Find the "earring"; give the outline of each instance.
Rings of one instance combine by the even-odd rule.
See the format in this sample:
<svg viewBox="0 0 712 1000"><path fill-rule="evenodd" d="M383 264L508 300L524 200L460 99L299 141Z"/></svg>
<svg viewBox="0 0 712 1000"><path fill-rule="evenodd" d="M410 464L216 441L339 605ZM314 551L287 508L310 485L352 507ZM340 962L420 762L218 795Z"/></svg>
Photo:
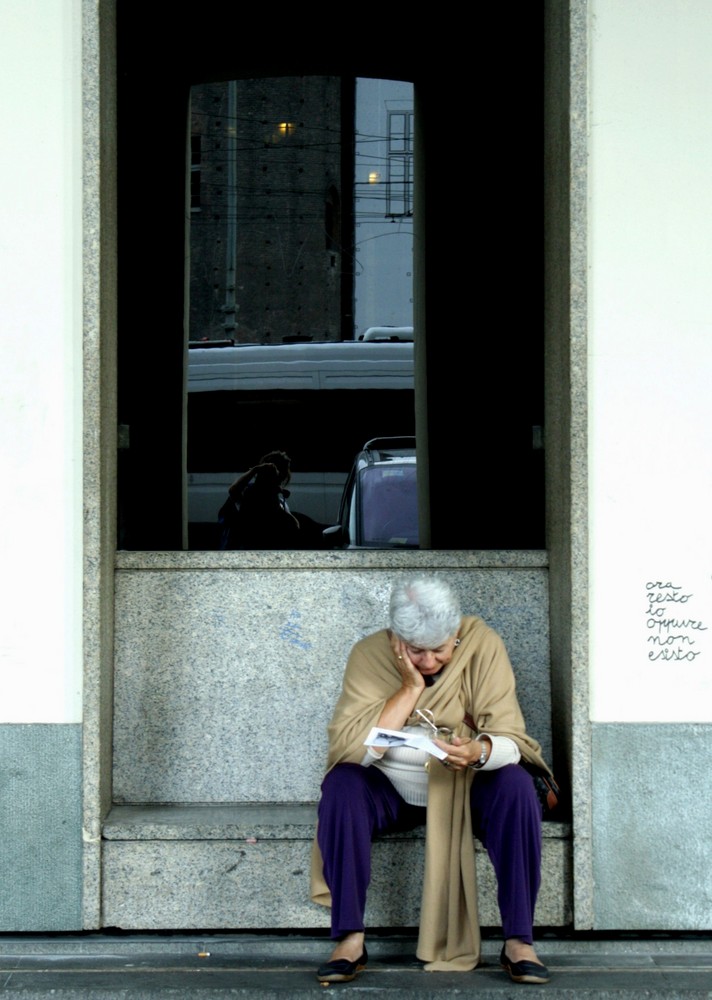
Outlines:
<svg viewBox="0 0 712 1000"><path fill-rule="evenodd" d="M455 643L454 641L454 646L457 647L459 646L461 642L460 638L456 638Z"/></svg>

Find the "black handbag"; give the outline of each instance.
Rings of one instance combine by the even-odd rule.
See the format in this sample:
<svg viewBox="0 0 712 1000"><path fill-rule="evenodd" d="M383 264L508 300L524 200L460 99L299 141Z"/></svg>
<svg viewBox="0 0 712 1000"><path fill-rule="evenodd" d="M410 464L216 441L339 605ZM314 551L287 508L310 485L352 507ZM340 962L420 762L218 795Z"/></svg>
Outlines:
<svg viewBox="0 0 712 1000"><path fill-rule="evenodd" d="M559 805L561 794L560 789L552 774L533 764L522 759L519 763L532 777L536 791L542 807L544 817L548 818Z"/></svg>

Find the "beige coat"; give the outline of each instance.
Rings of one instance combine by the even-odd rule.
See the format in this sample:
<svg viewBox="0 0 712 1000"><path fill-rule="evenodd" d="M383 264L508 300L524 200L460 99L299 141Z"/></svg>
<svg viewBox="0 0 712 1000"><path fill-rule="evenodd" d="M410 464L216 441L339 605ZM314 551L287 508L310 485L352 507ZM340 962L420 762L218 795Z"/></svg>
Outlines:
<svg viewBox="0 0 712 1000"><path fill-rule="evenodd" d="M457 772L435 765L429 771L424 881L417 955L430 971L468 971L476 966L480 953L474 846L469 805L469 788L477 773L469 769ZM519 745L523 758L544 767L539 744L526 734L524 720L516 697L514 675L502 639L478 617L464 617L459 633L461 643L435 685L424 688L416 707L431 709L437 724L453 728L458 735L472 735L462 720L466 712L472 715L478 731L510 737ZM328 769L342 762L361 763L365 752L364 741L371 728L376 725L387 700L401 685L386 629L359 641L353 648L346 667L341 694L328 728L329 740ZM315 840L312 858L312 900L330 906L330 894L323 878L321 856Z"/></svg>

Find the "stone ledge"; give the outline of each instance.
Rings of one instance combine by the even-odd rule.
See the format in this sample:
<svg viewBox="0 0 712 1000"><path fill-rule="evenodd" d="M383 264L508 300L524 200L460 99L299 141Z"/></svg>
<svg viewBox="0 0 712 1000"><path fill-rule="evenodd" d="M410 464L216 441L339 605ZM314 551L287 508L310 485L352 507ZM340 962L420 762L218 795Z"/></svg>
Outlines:
<svg viewBox="0 0 712 1000"><path fill-rule="evenodd" d="M309 902L308 887L311 847L316 821L315 802L274 804L254 803L215 805L114 806L104 824L102 925L138 930L204 928L255 929L328 927L328 910ZM423 829L381 837L374 846L372 884L367 913L369 927L417 927L423 875ZM571 923L571 831L568 823L543 823L542 886L535 916L539 926L565 926ZM499 923L494 874L486 853L477 842L476 856L479 890L480 919L484 927Z"/></svg>
<svg viewBox="0 0 712 1000"><path fill-rule="evenodd" d="M267 803L114 806L104 824L102 855L102 926L129 930L236 929L250 930L328 928L330 911L309 901L308 890L311 850L316 823L316 803ZM423 827L412 831L380 837L373 846L372 879L366 916L369 927L402 928L417 927L424 871ZM542 880L535 918L538 926L559 927L572 924L572 853L570 824L547 822L543 823ZM483 926L499 925L496 882L488 856L476 840L476 858L480 920Z"/></svg>
<svg viewBox="0 0 712 1000"><path fill-rule="evenodd" d="M117 570L124 571L219 569L348 569L381 568L407 571L445 568L458 569L487 568L547 568L549 560L547 550L381 550L362 549L314 551L301 550L181 551L139 551L120 550L116 552L115 566Z"/></svg>
<svg viewBox="0 0 712 1000"><path fill-rule="evenodd" d="M313 840L316 824L316 803L274 803L246 802L237 804L123 805L114 806L104 822L103 839L113 841L149 841L244 840L249 839L285 841L294 840ZM545 821L543 825L543 838L568 840L571 835L571 824L562 822ZM387 839L424 840L424 827L408 832L388 835Z"/></svg>

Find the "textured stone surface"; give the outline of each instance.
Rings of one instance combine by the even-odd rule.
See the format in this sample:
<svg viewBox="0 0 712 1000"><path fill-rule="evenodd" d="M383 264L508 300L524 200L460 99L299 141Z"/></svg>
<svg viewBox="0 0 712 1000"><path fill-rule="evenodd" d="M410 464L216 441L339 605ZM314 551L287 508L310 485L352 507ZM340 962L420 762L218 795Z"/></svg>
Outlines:
<svg viewBox="0 0 712 1000"><path fill-rule="evenodd" d="M570 507L566 514L569 525L568 575L562 574L560 585L570 593L570 606L558 609L558 630L570 635L569 658L557 666L566 694L557 707L561 717L563 704L570 706L565 725L569 728L571 740L568 752L571 777L572 808L574 820L574 872L573 881L575 924L578 929L589 929L594 923L592 854L593 832L591 818L591 777L592 767L589 690L589 510L588 424L590 419L588 397L589 307L588 298L590 193L588 187L589 86L590 14L588 0L573 0L569 4L557 0L556 7L568 20L569 54L565 72L568 78L564 97L568 121L566 132L570 148L566 189L569 207L568 236L569 255L567 300L569 311L568 324L564 321L569 337L564 349L569 358L561 374L570 395L571 415L567 450L570 454L570 485L555 484L553 492L570 493Z"/></svg>
<svg viewBox="0 0 712 1000"><path fill-rule="evenodd" d="M288 566L281 569L127 570L117 573L114 744L114 801L118 803L261 802L315 801L318 797L326 753L326 726L339 692L343 670L350 648L359 638L385 625L390 588L397 573L392 570ZM551 751L547 576L545 567L447 569L441 571L460 593L464 610L481 614L503 636L515 669L520 700L531 732Z"/></svg>
<svg viewBox="0 0 712 1000"><path fill-rule="evenodd" d="M73 930L81 928L82 845L81 840L81 727L77 725L26 724L0 726L0 811L3 835L0 841L0 931L40 931Z"/></svg>
<svg viewBox="0 0 712 1000"><path fill-rule="evenodd" d="M293 807L284 827L280 822L281 807L263 807L248 811L207 806L203 820L190 837L190 824L196 822L196 810L115 810L110 819L104 853L104 925L128 929L205 928L315 928L328 926L328 909L312 904L308 896L311 844L314 832L314 807ZM366 921L373 927L413 927L418 925L423 871L423 842L421 830L405 835L382 838L373 847L373 873ZM536 917L538 925L563 926L571 922L570 889L570 845L565 824L545 824L541 890ZM487 855L477 846L480 917L483 926L499 925L494 875ZM178 836L182 839L118 840L131 835ZM157 826L163 813L171 812L170 821Z"/></svg>
<svg viewBox="0 0 712 1000"><path fill-rule="evenodd" d="M593 924L593 882L591 862L591 750L589 708L588 619L589 592L588 477L588 333L589 229L590 195L587 184L589 121L589 21L591 16L587 0L554 0L544 6L548 25L545 59L547 185L545 191L546 259L546 398L545 431L548 541L551 585L553 709L555 724L555 764L559 774L569 773L574 825L574 878L576 929L590 929Z"/></svg>
<svg viewBox="0 0 712 1000"><path fill-rule="evenodd" d="M327 956L329 946L322 931L306 933L191 932L179 933L64 935L56 937L4 938L3 955L12 957L12 966L3 983L5 992L27 1000L126 1000L127 996L150 1000L201 998L205 1000L276 1000L324 997L325 991L313 973ZM709 1000L712 971L712 950L709 940L621 940L555 938L548 934L538 942L538 953L554 975L550 985L536 989L533 995L568 1000ZM388 997L392 1000L449 1000L464 997L480 1000L510 1000L530 993L513 984L498 965L501 938L495 929L486 932L482 944L482 963L474 973L426 973L416 958L416 932L368 934L368 969L354 984L326 990L328 996Z"/></svg>
<svg viewBox="0 0 712 1000"><path fill-rule="evenodd" d="M115 121L114 106L116 77L113 29L116 14L114 1L81 0L82 115L82 296L83 352L82 402L84 426L83 470L83 558L84 562L83 657L83 819L81 828L84 847L84 874L80 895L85 929L99 927L100 911L101 824L111 792L111 736L113 648L113 590L116 525L116 334Z"/></svg>
<svg viewBox="0 0 712 1000"><path fill-rule="evenodd" d="M593 843L595 930L634 928L641 930L712 930L712 875L709 864L712 823L712 797L708 791L712 770L712 725L673 725L629 724L595 724L592 729L594 762L592 813L596 836Z"/></svg>

